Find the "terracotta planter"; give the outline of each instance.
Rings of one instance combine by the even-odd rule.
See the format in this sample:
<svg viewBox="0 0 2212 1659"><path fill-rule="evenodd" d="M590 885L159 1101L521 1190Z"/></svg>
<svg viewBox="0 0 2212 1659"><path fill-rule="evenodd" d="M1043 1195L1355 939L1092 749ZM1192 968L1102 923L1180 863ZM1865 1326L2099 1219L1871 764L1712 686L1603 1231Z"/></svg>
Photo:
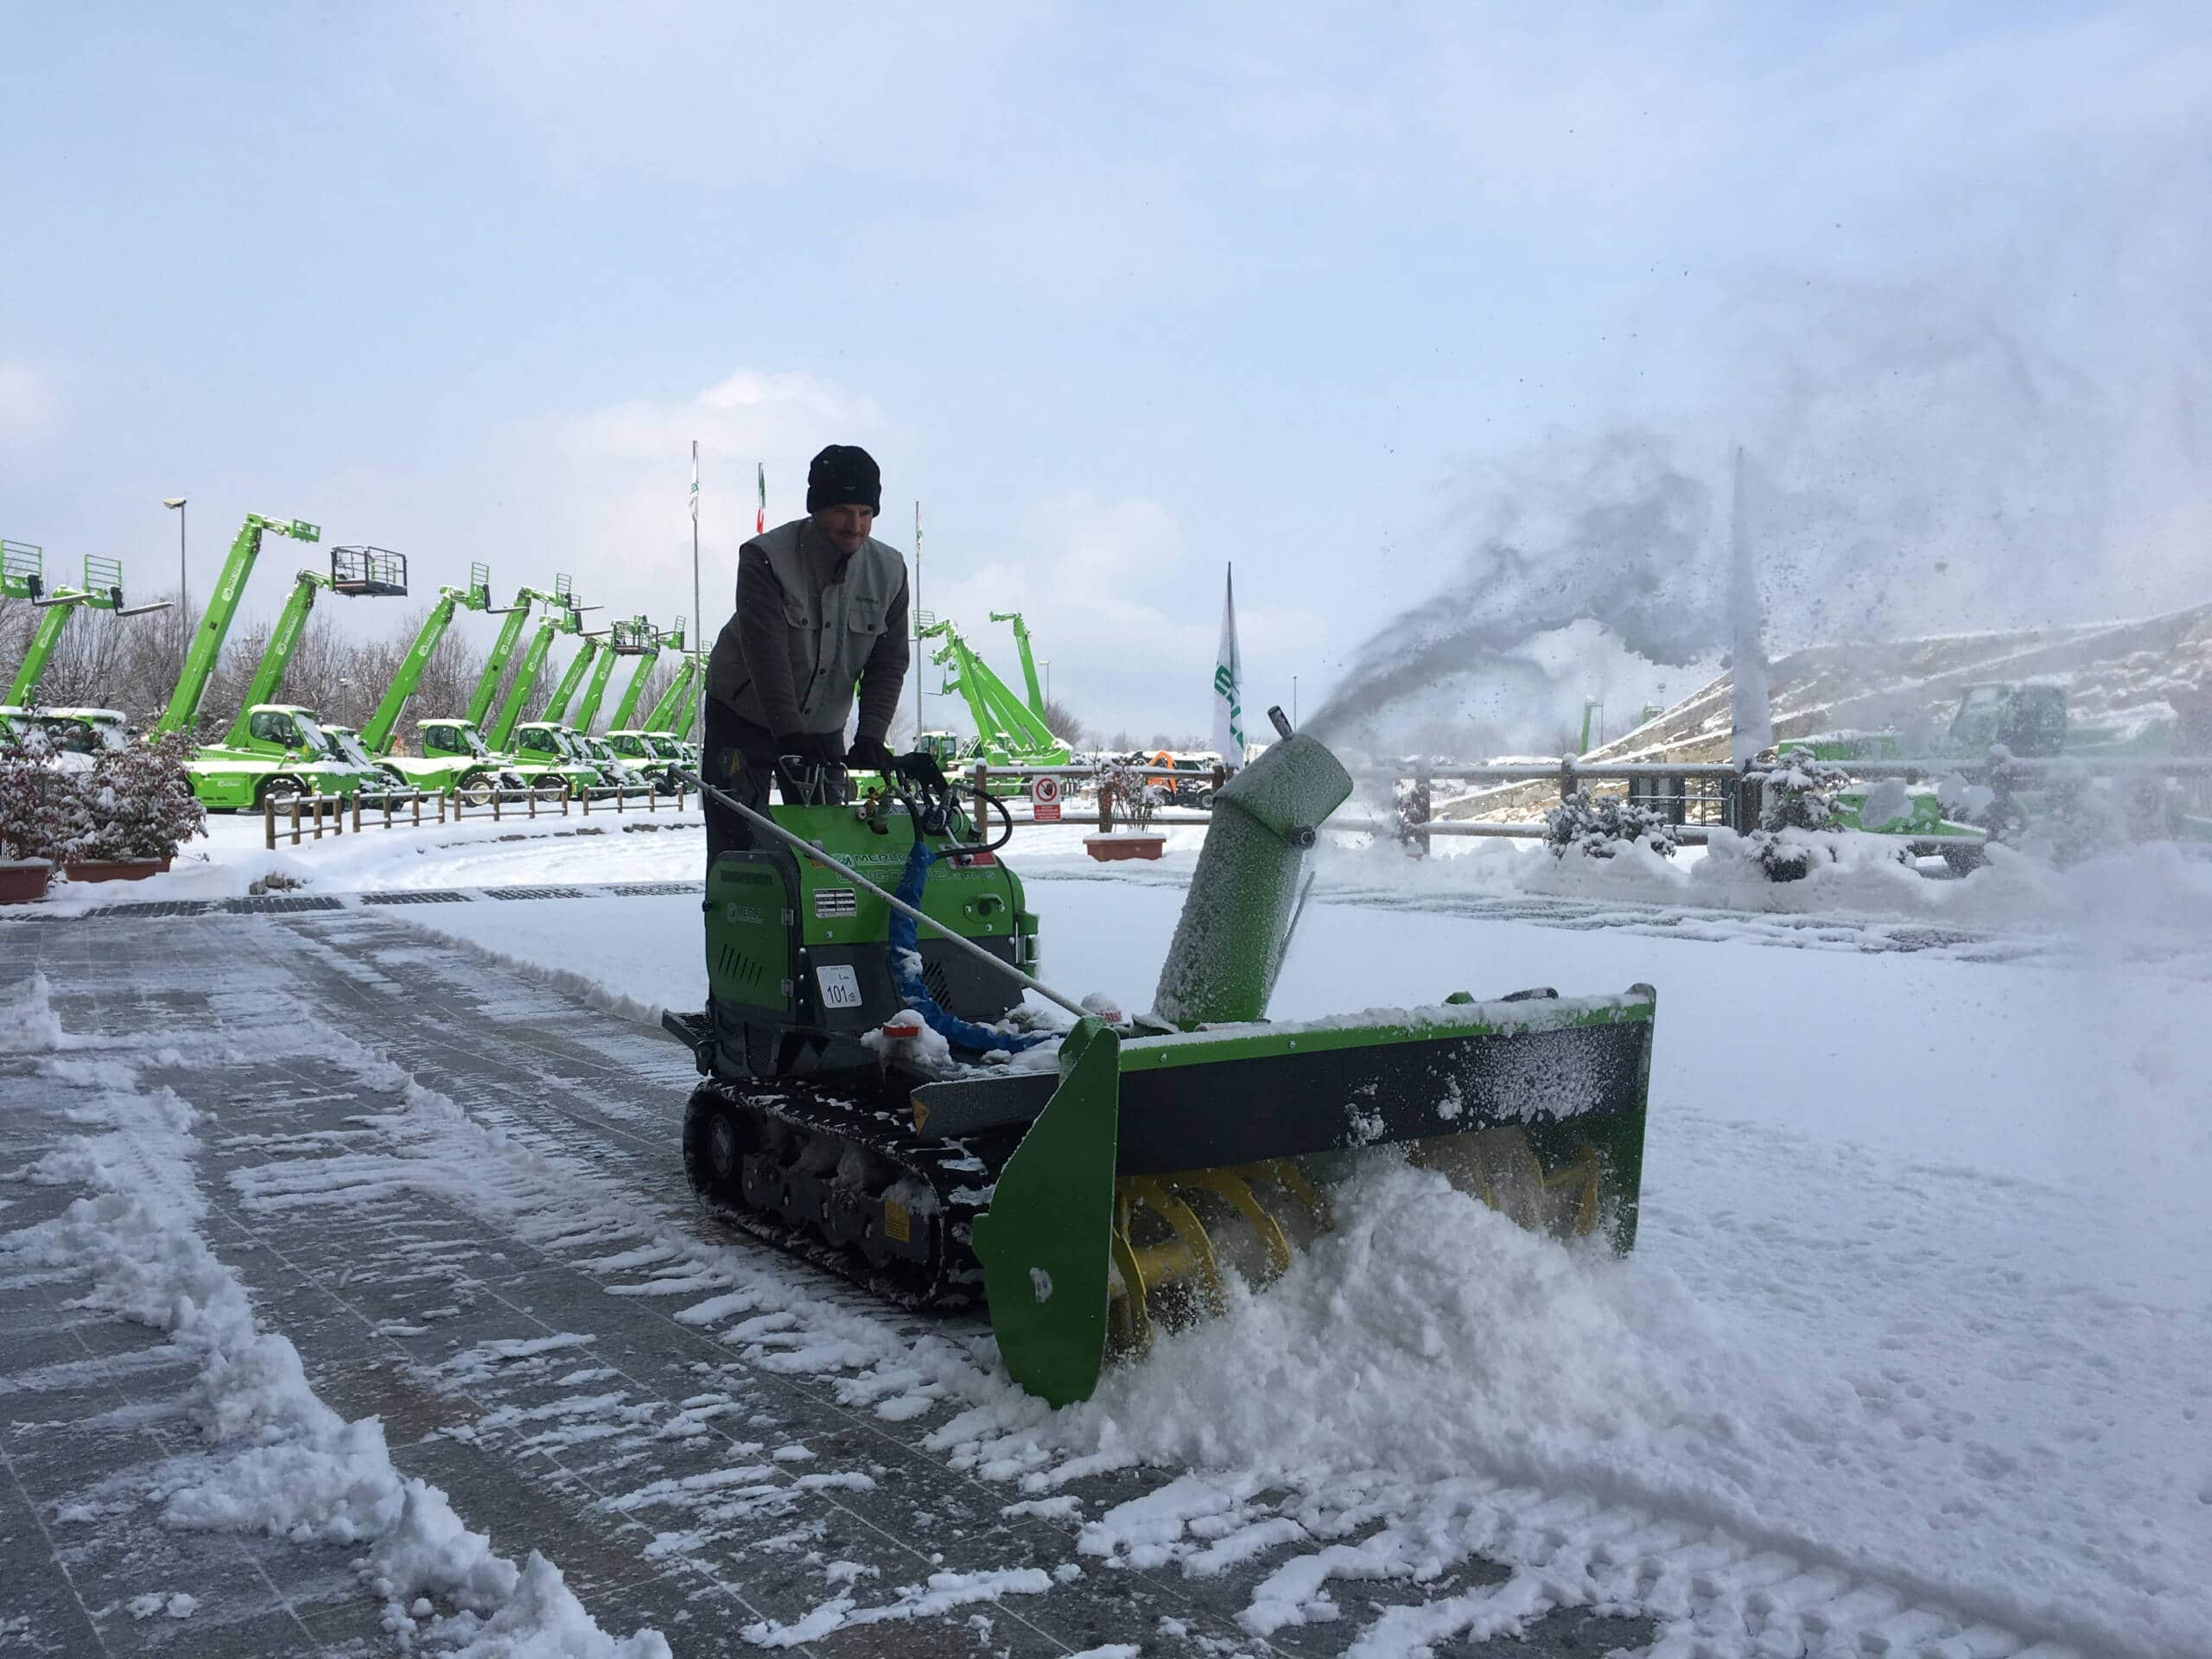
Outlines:
<svg viewBox="0 0 2212 1659"><path fill-rule="evenodd" d="M99 882L112 880L134 880L168 872L171 864L170 857L115 861L68 861L63 867L65 875L73 882Z"/></svg>
<svg viewBox="0 0 2212 1659"><path fill-rule="evenodd" d="M53 863L41 860L0 861L0 904L37 902L43 898L54 870Z"/></svg>
<svg viewBox="0 0 2212 1659"><path fill-rule="evenodd" d="M1163 855L1165 834L1132 833L1088 836L1084 839L1087 852L1096 861L1117 861L1133 860L1158 860Z"/></svg>

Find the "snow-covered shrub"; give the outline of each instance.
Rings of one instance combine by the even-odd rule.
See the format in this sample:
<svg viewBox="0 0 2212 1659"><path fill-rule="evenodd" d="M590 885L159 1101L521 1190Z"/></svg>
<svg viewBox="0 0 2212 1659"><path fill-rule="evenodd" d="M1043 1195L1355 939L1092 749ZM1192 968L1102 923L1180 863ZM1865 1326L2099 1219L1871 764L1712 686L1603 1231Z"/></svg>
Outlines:
<svg viewBox="0 0 2212 1659"><path fill-rule="evenodd" d="M1579 790L1562 798L1560 805L1548 812L1544 841L1555 857L1564 857L1572 848L1594 858L1610 858L1621 846L1642 843L1663 856L1672 857L1677 847L1675 828L1661 811L1618 795L1592 796L1587 790Z"/></svg>
<svg viewBox="0 0 2212 1659"><path fill-rule="evenodd" d="M2024 788L2019 808L2022 823L2012 839L2021 850L2056 868L2065 868L2133 840L2157 838L2163 832L2148 820L2163 817L2163 779L2157 808L2151 813L2130 812L2133 796L2101 785L2078 760L2060 762Z"/></svg>
<svg viewBox="0 0 2212 1659"><path fill-rule="evenodd" d="M1423 777L1412 779L1398 779L1393 786L1393 813L1397 840L1417 853L1422 845L1421 836L1431 818L1433 809L1433 789L1428 779Z"/></svg>
<svg viewBox="0 0 2212 1659"><path fill-rule="evenodd" d="M1113 814L1129 827L1142 831L1149 827L1160 795L1143 775L1137 762L1116 761L1100 766L1097 776L1097 787L1102 796L1110 799Z"/></svg>
<svg viewBox="0 0 2212 1659"><path fill-rule="evenodd" d="M75 855L86 860L122 861L172 858L182 842L206 832L206 812L194 794L185 762L191 747L180 734L168 734L150 742L131 742L101 751L88 778L93 823Z"/></svg>
<svg viewBox="0 0 2212 1659"><path fill-rule="evenodd" d="M1770 881L1802 880L1817 861L1834 861L1836 853L1827 836L1836 817L1835 797L1850 781L1845 767L1815 758L1808 753L1795 752L1780 756L1764 779L1758 827L1744 838L1752 855Z"/></svg>
<svg viewBox="0 0 2212 1659"><path fill-rule="evenodd" d="M28 737L0 731L0 859L61 861L74 855L92 827L87 772L56 766L42 732L34 728Z"/></svg>

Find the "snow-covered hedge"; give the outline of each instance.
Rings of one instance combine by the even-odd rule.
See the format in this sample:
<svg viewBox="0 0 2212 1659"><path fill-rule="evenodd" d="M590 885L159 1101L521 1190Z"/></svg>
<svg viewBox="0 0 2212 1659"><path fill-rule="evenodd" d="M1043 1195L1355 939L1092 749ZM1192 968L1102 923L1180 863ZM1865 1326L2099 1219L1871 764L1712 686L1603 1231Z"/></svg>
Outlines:
<svg viewBox="0 0 2212 1659"><path fill-rule="evenodd" d="M1573 849L1592 858L1610 858L1622 847L1642 844L1663 856L1672 857L1677 847L1675 826L1659 811L1618 795L1594 796L1582 789L1565 797L1559 806L1548 812L1544 841L1555 857L1563 858Z"/></svg>
<svg viewBox="0 0 2212 1659"><path fill-rule="evenodd" d="M33 728L27 737L0 731L0 859L60 861L76 856L92 824L87 773L54 765L42 732Z"/></svg>
<svg viewBox="0 0 2212 1659"><path fill-rule="evenodd" d="M93 820L75 855L86 860L124 861L173 858L182 842L206 832L206 813L193 791L185 762L191 747L181 734L169 734L148 742L130 742L100 752L87 780Z"/></svg>
<svg viewBox="0 0 2212 1659"><path fill-rule="evenodd" d="M1834 830L1836 794L1849 785L1847 769L1798 751L1781 756L1765 779L1758 826L1744 838L1748 850L1770 881L1802 880L1818 862L1834 862L1837 855Z"/></svg>

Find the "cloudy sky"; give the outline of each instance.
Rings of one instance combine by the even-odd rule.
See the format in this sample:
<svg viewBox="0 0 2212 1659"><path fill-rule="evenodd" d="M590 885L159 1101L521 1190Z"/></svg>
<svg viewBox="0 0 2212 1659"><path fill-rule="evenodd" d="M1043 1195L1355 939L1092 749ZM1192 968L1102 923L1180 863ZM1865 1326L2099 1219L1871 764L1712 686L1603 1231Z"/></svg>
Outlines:
<svg viewBox="0 0 2212 1659"><path fill-rule="evenodd" d="M334 539L404 550L424 591L486 559L500 589L563 572L611 611L691 612L688 444L703 449L706 610L720 624L764 461L771 523L800 511L804 458L829 441L864 442L885 467L887 538L904 547L924 503L923 604L1013 658L988 609L1024 610L1064 701L1108 728L1203 729L1224 562L1236 563L1249 704L1319 701L1391 620L1479 601L1501 546L1539 591L1555 518L1500 505L1568 496L1620 436L1723 505L1735 444L1820 512L1770 565L1769 605L1783 635L2131 613L2212 597L2207 305L2212 305L2212 17L2202 6L1344 5L767 7L636 2L627 6L13 6L0 22L10 74L0 161L0 535L124 560L134 589L174 584L173 493L190 495L196 592L245 511L312 518ZM1597 689L1622 702L1695 678L1695 662L1645 669L1589 627L1535 644L1561 707ZM1670 529L1670 558L1714 539L1694 512ZM316 626L380 626L365 604L327 607ZM273 613L282 586L265 568L246 608ZM1464 685L1425 717L1465 714Z"/></svg>

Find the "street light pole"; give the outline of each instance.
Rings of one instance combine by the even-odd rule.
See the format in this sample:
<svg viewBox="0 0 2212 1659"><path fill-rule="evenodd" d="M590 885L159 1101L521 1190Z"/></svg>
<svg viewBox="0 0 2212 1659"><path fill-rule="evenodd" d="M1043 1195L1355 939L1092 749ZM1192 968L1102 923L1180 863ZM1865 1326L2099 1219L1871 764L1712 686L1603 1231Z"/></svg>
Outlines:
<svg viewBox="0 0 2212 1659"><path fill-rule="evenodd" d="M188 652L191 623L189 613L187 569L187 515L188 498L164 498L162 504L165 507L177 512L179 515L180 539L180 587L178 607L180 621L180 664Z"/></svg>

